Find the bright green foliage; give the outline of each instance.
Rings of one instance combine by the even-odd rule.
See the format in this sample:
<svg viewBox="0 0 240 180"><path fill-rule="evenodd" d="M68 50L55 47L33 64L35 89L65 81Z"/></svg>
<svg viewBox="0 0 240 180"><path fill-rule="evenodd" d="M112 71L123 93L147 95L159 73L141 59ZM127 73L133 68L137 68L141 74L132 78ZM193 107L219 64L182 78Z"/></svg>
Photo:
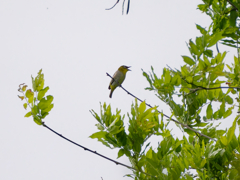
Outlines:
<svg viewBox="0 0 240 180"><path fill-rule="evenodd" d="M92 138L97 138L101 142L108 147L113 148L119 148L118 158L124 155L128 157L134 168L138 169L139 171L143 171L143 164L141 164L142 159L147 147L150 145L146 142L153 134L157 135L161 135L167 137L171 134L165 130L165 126L162 119L160 123L159 114L156 108L146 108L145 102L143 102L138 106L137 100L131 107L131 114L128 114L129 122L128 133L126 133L123 120L125 118L120 115L120 111L116 110L116 114L112 114L110 105L107 106L105 103L101 108L101 113L99 116L93 109L91 112L98 122L99 123L95 125L98 127L99 131L95 133L90 136Z"/></svg>
<svg viewBox="0 0 240 180"><path fill-rule="evenodd" d="M235 118L233 112L238 111L240 114L240 59L239 40L240 35L239 20L240 0L201 0L204 2L198 5L198 9L210 17L213 21L208 28L204 28L196 24L196 28L200 31L201 35L193 40L191 38L187 44L190 54L182 56L183 64L179 69L164 68L161 75L155 72L153 67L151 67L151 72L147 73L143 71L143 75L150 85L146 89L156 94L157 98L168 106L171 111L170 119L163 120L164 114L159 112L157 107L152 108L148 108L145 102L138 104L137 99L132 105L130 111L127 115L128 129L124 125L124 115L121 115L121 111L117 109L115 114L112 113L111 106L105 103L100 107L101 111L99 115L93 110L90 111L98 123L96 125L98 132L93 133L90 137L99 141L108 148L116 148L119 150L117 156L119 158L125 155L129 160L132 166L133 173L125 176L131 177L136 180L175 180L179 179L186 180L224 180L228 179L233 180L240 180L240 134L237 135L237 126L240 131L240 115L237 114ZM32 116L35 123L39 125L43 125L43 120L49 113L53 107L53 98L51 95L45 96L50 87L44 87L44 76L41 69L35 78L32 77L32 89L27 89L27 85L19 84L19 90L22 94L19 98L26 101L23 105L24 109L30 108L30 111L24 117L28 117ZM237 49L237 54L230 65L225 63L226 52L219 52L217 43L220 43ZM175 122L177 127L183 131L182 137L174 137L168 127L170 121ZM214 126L212 121L221 120L220 119L228 122L233 125L228 129L219 129L218 125ZM150 141L153 136L158 137L158 146L154 148ZM217 53L214 53L213 49L216 45Z"/></svg>
<svg viewBox="0 0 240 180"><path fill-rule="evenodd" d="M42 88L44 87L44 75L42 72L42 70L40 70L35 78L32 77L32 82L33 92L31 89L27 89L26 91L27 85L21 84L20 83L18 91L22 93L24 95L22 96L18 96L21 100L25 99L27 102L23 105L25 109L27 109L27 105L31 110L23 117L28 117L33 116L33 121L39 125L43 125L43 121L42 121L49 113L53 107L53 102L52 104L53 99L53 96L49 95L45 97L46 92L49 90L49 87Z"/></svg>
<svg viewBox="0 0 240 180"><path fill-rule="evenodd" d="M240 5L240 1L238 0L203 0L204 4L202 4L198 5L199 10L200 10L210 16L212 20L212 30L215 37L220 40L220 36L223 36L224 38L222 41L223 44L233 47L238 47L237 44L238 44L238 40L240 33L238 26L239 14ZM213 45L218 41L213 41Z"/></svg>
<svg viewBox="0 0 240 180"><path fill-rule="evenodd" d="M111 107L104 105L100 116L92 110L93 115L100 122L97 126L100 131L92 135L91 138L96 138L108 147L119 148L118 157L126 155L133 166L138 171L133 171L133 175L126 175L137 180L151 180L155 179L164 180L172 180L179 179L190 180L194 179L209 180L240 180L240 135L236 130L240 125L240 115L233 113L237 111L240 112L240 62L239 39L240 35L239 24L239 20L240 0L203 0L202 4L198 5L198 9L210 17L213 21L208 28L204 28L199 25L195 25L202 35L190 40L187 44L190 54L182 56L183 64L180 68L174 69L170 67L164 68L161 75L154 71L153 66L150 73L143 71L143 75L150 85L145 89L155 93L159 100L165 103L171 111L170 117L173 118L177 126L184 132L182 137L175 138L167 127L170 118L164 123L162 114L155 108L147 108L144 102L139 105L135 102L131 108L131 112L128 116L128 132L123 124L123 119L118 110L115 116L111 111ZM227 53L223 51L219 52L217 43L221 43L237 49L237 54L231 62L227 58ZM116 115L121 121L119 131L117 135L112 133L108 130L107 119L115 119ZM212 124L218 120L228 121L232 126L228 129L220 129ZM158 146L154 148L151 143L151 136L159 136ZM191 128L196 129L199 133L194 132ZM124 143L118 139L124 139ZM216 47L217 52L213 51ZM226 65L226 59L229 61ZM212 137L208 138L202 135Z"/></svg>
<svg viewBox="0 0 240 180"><path fill-rule="evenodd" d="M106 106L105 102L101 111L101 115L99 116L92 110L91 112L96 119L97 119L99 123L97 124L96 125L100 131L91 135L90 137L92 138L96 138L105 145L111 148L117 148L115 147L125 146L127 142L125 130L124 132L124 124L123 122L124 116L122 117L121 118L120 111L116 110L116 115L112 114L110 106Z"/></svg>
<svg viewBox="0 0 240 180"><path fill-rule="evenodd" d="M210 124L203 129L202 133L206 134L212 137L220 137L216 142L212 141L206 141L206 139L199 138L195 135L190 135L188 139L183 135L183 140L174 139L167 128L167 125L164 125L163 120L159 120L159 114L154 107L147 109L145 102L138 105L137 101L131 106L131 115L128 115L129 121L128 133L125 132L123 118L118 110L116 110L116 114L112 114L110 105L104 104L101 108L100 116L92 110L91 112L98 122L97 127L100 130L89 137L96 138L106 146L112 148L119 148L118 158L124 155L126 155L134 168L138 170L134 175L128 175L129 177L133 177L136 179L148 180L149 179L193 179L193 175L189 171L190 168L196 169L199 178L204 179L214 178L221 179L229 179L230 175L235 177L233 179L240 176L236 162L240 162L239 158L240 148L240 136L238 139L235 135L236 122L240 123L240 116L237 116L232 126L228 131L218 130ZM154 150L147 141L153 135L162 136L162 141L160 141L158 147ZM208 123L203 123L199 126L204 126ZM149 176L140 172L144 172L150 174Z"/></svg>

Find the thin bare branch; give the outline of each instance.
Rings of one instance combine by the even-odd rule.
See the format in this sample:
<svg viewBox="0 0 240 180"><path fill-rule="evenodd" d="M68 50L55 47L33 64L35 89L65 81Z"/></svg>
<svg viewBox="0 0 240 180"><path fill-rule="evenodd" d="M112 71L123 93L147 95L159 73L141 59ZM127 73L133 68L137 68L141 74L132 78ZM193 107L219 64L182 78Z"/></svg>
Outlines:
<svg viewBox="0 0 240 180"><path fill-rule="evenodd" d="M124 8L125 0L123 0L122 9L122 16L124 13Z"/></svg>
<svg viewBox="0 0 240 180"><path fill-rule="evenodd" d="M117 2L110 8L104 10L110 10L114 8L119 2L121 0L117 0Z"/></svg>
<svg viewBox="0 0 240 180"><path fill-rule="evenodd" d="M97 152L83 146L67 138L61 134L60 134L49 127L43 122L43 126L57 135L66 140L79 147L84 149L85 150L97 155L103 158L115 163L116 165L120 165L128 168L142 173L146 175L150 176L154 178L156 178L156 177L150 174L140 171L139 170L127 165L114 160L99 153L97 153Z"/></svg>

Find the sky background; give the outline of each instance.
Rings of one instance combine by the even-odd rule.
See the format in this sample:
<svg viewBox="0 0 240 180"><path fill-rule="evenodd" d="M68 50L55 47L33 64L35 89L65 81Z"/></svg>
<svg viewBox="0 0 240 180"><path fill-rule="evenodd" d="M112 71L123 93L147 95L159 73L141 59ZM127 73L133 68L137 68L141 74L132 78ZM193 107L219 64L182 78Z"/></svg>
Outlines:
<svg viewBox="0 0 240 180"><path fill-rule="evenodd" d="M100 103L111 104L114 112L116 108L122 109L122 114L129 112L134 99L118 87L113 94L113 99L109 98L108 85L111 79L106 76L106 72L113 74L122 65L132 66L132 71L128 73L123 85L131 93L153 105L157 105L166 114L171 115L169 110L153 93L143 89L149 85L142 75L142 69L148 73L153 65L156 73L160 76L163 68L167 65L179 69L183 63L181 55L189 55L186 43L190 39L200 35L194 24L197 24L207 28L210 23L210 19L198 10L197 5L202 1L184 0L165 1L155 0L131 0L130 11L128 15L122 15L122 1L111 11L104 10L114 5L115 0L48 0L34 1L24 0L18 1L9 0L0 2L0 69L1 97L0 106L1 112L0 143L0 159L1 179L8 180L21 180L32 179L36 180L49 179L63 180L67 179L96 180L113 180L131 179L123 176L131 171L84 150L64 140L41 126L36 125L31 118L23 118L28 111L23 109L22 102L18 97L18 84L25 83L31 87L31 75L35 77L41 68L45 76L45 86L51 87L47 94L54 95L54 107L45 121L47 125L59 133L80 144L116 160L118 150L110 150L94 139L88 137L98 130L95 125L97 122L88 110L93 109L100 113ZM175 128L174 124L170 123L170 127L174 136L182 137L183 133ZM127 158L123 157L117 161L130 165ZM226 58L228 62L232 60L232 55L228 54ZM158 138L152 139L152 145L157 144ZM228 127L232 124L227 122L223 127ZM127 117L124 121L127 125Z"/></svg>

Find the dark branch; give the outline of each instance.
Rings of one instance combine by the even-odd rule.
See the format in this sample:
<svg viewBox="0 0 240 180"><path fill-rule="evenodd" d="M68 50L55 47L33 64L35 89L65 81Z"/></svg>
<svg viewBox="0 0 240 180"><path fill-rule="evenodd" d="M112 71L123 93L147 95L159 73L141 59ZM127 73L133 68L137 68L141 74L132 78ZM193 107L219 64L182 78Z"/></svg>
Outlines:
<svg viewBox="0 0 240 180"><path fill-rule="evenodd" d="M218 47L218 43L216 43L216 47L218 54L220 52Z"/></svg>
<svg viewBox="0 0 240 180"><path fill-rule="evenodd" d="M239 9L229 0L226 1L233 6L237 11Z"/></svg>
<svg viewBox="0 0 240 180"><path fill-rule="evenodd" d="M119 2L121 0L117 0L117 2L110 8L104 9L106 10L110 10L114 8ZM124 10L125 2L127 0L123 0L122 7L122 14L124 14ZM126 14L128 14L130 6L130 0L128 0L128 2Z"/></svg>
<svg viewBox="0 0 240 180"><path fill-rule="evenodd" d="M240 87L234 87L230 86L226 87L220 87L222 86L218 87L215 87L209 88L201 86L199 86L193 83L189 82L179 74L182 79L187 83L192 85L193 86L198 87L194 89L192 89L188 87L181 87L183 88L187 88L193 91L188 94L194 93L199 90L207 90L222 89L226 89L224 88L231 89L229 88L236 89L240 89ZM171 67L167 65L170 70L176 73L177 73L176 71L171 68Z"/></svg>
<svg viewBox="0 0 240 180"><path fill-rule="evenodd" d="M130 0L128 0L128 3L127 10L126 14L128 14L130 6Z"/></svg>
<svg viewBox="0 0 240 180"><path fill-rule="evenodd" d="M70 142L79 147L84 149L85 150L97 155L103 158L115 163L116 165L120 165L128 168L139 172L140 171L132 167L119 162L105 156L101 154L97 153L97 152L87 148L71 140L60 134L49 127L43 122L43 126L51 131L62 138ZM141 171L141 173L142 173L149 176L156 178L156 177L152 175Z"/></svg>
<svg viewBox="0 0 240 180"><path fill-rule="evenodd" d="M231 89L229 88L236 89L240 89L240 87L230 87L232 86L225 87L219 86L221 87L215 87L209 88L201 86L196 85L193 83L187 81L186 79L182 78L183 80L189 84L193 85L194 86L198 88L192 89L188 87L185 87L191 90L190 94L189 92L188 95L196 92L199 90L207 90L222 89Z"/></svg>
<svg viewBox="0 0 240 180"><path fill-rule="evenodd" d="M110 8L104 10L110 10L114 8L119 2L119 0L117 0L117 2Z"/></svg>
<svg viewBox="0 0 240 180"><path fill-rule="evenodd" d="M122 16L124 13L124 8L125 0L123 0L122 9Z"/></svg>
<svg viewBox="0 0 240 180"><path fill-rule="evenodd" d="M158 110L159 113L162 114L163 114L163 116L176 123L181 125L186 128L200 135L201 136L205 137L206 138L211 139L216 141L215 139L210 137L206 135L201 133L185 124L182 123L176 120L171 118ZM120 85L118 86L120 87L128 94L135 98L141 102L143 102L143 101L134 95L132 94ZM147 106L151 108L153 108L151 105L146 103ZM114 80L108 73L106 73L107 75L108 76Z"/></svg>

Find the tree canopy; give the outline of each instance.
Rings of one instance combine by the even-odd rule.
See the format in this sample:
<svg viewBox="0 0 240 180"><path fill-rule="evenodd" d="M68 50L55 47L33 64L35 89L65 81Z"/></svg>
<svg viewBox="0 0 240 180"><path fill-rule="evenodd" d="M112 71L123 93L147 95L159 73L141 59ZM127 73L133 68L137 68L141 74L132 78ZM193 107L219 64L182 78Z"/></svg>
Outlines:
<svg viewBox="0 0 240 180"><path fill-rule="evenodd" d="M240 126L240 116L232 114L234 109L239 109L239 91L240 59L238 52L233 60L233 63L229 64L225 63L226 51L220 52L218 48L218 43L232 47L239 52L238 43L240 33L239 28L239 17L240 1L212 0L203 0L203 3L198 5L198 9L207 15L211 17L212 22L207 29L196 24L196 28L200 31L201 35L193 40L189 40L188 47L191 56L182 56L183 60L183 64L180 69L173 69L170 67L163 68L161 77L155 72L153 66L151 74L143 71L143 75L150 84L146 89L156 94L157 98L165 103L173 113L169 116L158 110L156 106L147 108L148 103L142 102L139 104L136 100L127 116L129 125L127 130L123 123L124 116L117 109L115 114L111 110L111 106L104 103L100 115L92 110L93 115L98 122L97 126L99 131L90 136L96 138L106 146L110 148L119 148L118 158L124 155L128 157L135 170L133 171L134 175L127 175L137 179L240 179L240 135L236 136L236 126ZM174 121L179 128L185 132L182 138L174 138L171 132L168 128L168 121ZM233 124L228 130L220 129L213 125L213 120L226 119ZM156 149L152 148L150 143L145 143L154 135L161 136L162 140ZM213 48L217 48L217 53L214 53Z"/></svg>

